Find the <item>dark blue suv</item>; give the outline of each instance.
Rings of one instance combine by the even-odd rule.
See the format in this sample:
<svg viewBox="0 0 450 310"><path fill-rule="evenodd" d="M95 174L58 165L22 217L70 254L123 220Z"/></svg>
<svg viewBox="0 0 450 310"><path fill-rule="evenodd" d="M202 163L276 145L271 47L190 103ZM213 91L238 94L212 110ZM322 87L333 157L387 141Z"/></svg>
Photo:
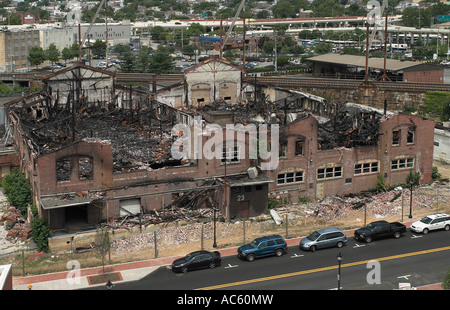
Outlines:
<svg viewBox="0 0 450 310"><path fill-rule="evenodd" d="M281 236L277 235L267 236L258 238L254 240L249 244L244 245L238 248L238 257L247 259L248 261L252 261L256 258L271 255L282 256L287 249L287 245L285 240Z"/></svg>

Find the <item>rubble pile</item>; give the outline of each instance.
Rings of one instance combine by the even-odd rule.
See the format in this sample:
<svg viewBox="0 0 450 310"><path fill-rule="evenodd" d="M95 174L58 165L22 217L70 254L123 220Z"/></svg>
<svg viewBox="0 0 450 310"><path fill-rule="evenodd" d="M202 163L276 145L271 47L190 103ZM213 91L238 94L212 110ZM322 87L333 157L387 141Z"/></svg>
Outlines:
<svg viewBox="0 0 450 310"><path fill-rule="evenodd" d="M211 240L213 237L214 230L212 221L205 223L193 223L188 225L184 225L176 227L163 227L156 232L157 243L158 247L169 247L187 244L193 242L200 243L202 235L202 225L203 227L203 240ZM112 250L114 254L137 252L137 251L154 248L154 232L148 233L137 234L127 238L122 238L114 240L111 244ZM221 223L220 229L216 229L216 238L222 238L242 234L242 224L236 223Z"/></svg>
<svg viewBox="0 0 450 310"><path fill-rule="evenodd" d="M371 195L366 194L356 195L351 195L347 197L328 197L313 203L309 203L304 210L306 217L320 217L327 221L330 221L343 218L351 210L357 210L365 206L367 214L380 218L388 217L401 214L402 204L405 209L409 205L410 197L410 189L398 189ZM433 208L436 204L437 200L434 196L429 194L422 190L413 190L413 205L428 208Z"/></svg>
<svg viewBox="0 0 450 310"><path fill-rule="evenodd" d="M180 221L183 220L200 220L206 218L213 218L213 211L208 208L201 208L193 210L189 210L185 208L177 208L173 210L151 210L146 212L139 215L130 216L126 216L123 218L115 218L108 226L112 228L128 228L142 226L146 227L152 224L157 224Z"/></svg>
<svg viewBox="0 0 450 310"><path fill-rule="evenodd" d="M0 224L4 225L7 231L6 240L11 241L9 242L15 243L16 241L20 241L24 242L30 238L32 233L31 230L19 211L13 206L8 206L5 214L0 217Z"/></svg>
<svg viewBox="0 0 450 310"><path fill-rule="evenodd" d="M139 226L147 227L148 225L182 221L202 221L206 219L213 219L214 215L214 211L211 202L216 194L217 189L213 188L198 190L188 192L174 195L174 201L161 210L151 210L135 215L128 215L123 218L115 218L108 226L112 228L129 228ZM221 212L216 212L216 218L221 219L222 217ZM212 185L213 183L205 182L203 186L207 184Z"/></svg>

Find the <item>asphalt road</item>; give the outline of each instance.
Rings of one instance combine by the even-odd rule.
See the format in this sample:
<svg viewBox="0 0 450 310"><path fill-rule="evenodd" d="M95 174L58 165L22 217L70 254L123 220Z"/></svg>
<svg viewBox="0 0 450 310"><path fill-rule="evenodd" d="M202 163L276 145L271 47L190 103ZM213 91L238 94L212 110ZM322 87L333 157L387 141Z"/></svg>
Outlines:
<svg viewBox="0 0 450 310"><path fill-rule="evenodd" d="M217 290L329 290L337 289L337 280L338 268L337 256L340 251L343 257L341 268L341 280L340 285L342 290L391 290L399 288L399 283L409 283L414 287L437 283L441 281L445 273L450 267L450 232L442 231L431 232L427 235L414 234L410 230L399 239L392 239L376 240L369 244L357 243L351 236L347 245L340 249L334 248L319 250L313 253L303 251L297 247L290 247L282 257L269 257L258 259L251 263L240 259L236 256L224 257L220 267L189 272L185 274L175 274L167 267L162 267L140 281L116 284L116 289L125 290L190 290L194 289ZM378 262L368 264L372 259Z"/></svg>

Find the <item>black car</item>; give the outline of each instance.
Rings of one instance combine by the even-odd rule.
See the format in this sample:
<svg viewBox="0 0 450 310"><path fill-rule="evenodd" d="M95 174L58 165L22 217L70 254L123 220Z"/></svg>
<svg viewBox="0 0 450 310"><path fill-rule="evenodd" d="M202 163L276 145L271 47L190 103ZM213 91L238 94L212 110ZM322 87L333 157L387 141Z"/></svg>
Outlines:
<svg viewBox="0 0 450 310"><path fill-rule="evenodd" d="M186 255L185 257L175 260L172 264L172 270L175 272L181 272L185 273L190 270L193 270L207 268L215 268L216 266L220 266L221 262L221 256L220 252L216 251L212 252L206 251L196 251Z"/></svg>

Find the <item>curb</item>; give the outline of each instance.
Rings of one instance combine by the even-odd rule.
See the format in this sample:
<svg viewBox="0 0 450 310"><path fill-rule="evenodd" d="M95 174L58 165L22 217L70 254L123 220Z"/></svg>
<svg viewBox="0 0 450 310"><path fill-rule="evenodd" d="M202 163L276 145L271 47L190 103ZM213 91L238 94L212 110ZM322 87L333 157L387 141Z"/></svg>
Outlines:
<svg viewBox="0 0 450 310"><path fill-rule="evenodd" d="M75 289L94 286L89 283L89 277L106 273L125 273L128 271L135 271L139 275L134 274L132 279L127 280L129 281L144 276L159 267L170 265L175 259L183 257L183 255L176 256L157 258L146 260L105 266L104 271L102 267L95 267L78 270L76 276L88 279L83 284ZM40 275L36 275L25 277L13 278L13 289L26 289L25 286L52 281L60 281L67 282L67 280L75 275L75 271L64 271L53 273ZM229 248L217 249L223 257L228 256L236 255L238 246ZM420 287L416 287L417 290L443 290L441 283L437 283ZM305 236L286 239L287 246L294 246L299 244L300 240ZM354 229L344 231L347 237L354 235ZM408 228L414 222L410 221L403 224ZM122 280L116 282L127 282L121 275Z"/></svg>

